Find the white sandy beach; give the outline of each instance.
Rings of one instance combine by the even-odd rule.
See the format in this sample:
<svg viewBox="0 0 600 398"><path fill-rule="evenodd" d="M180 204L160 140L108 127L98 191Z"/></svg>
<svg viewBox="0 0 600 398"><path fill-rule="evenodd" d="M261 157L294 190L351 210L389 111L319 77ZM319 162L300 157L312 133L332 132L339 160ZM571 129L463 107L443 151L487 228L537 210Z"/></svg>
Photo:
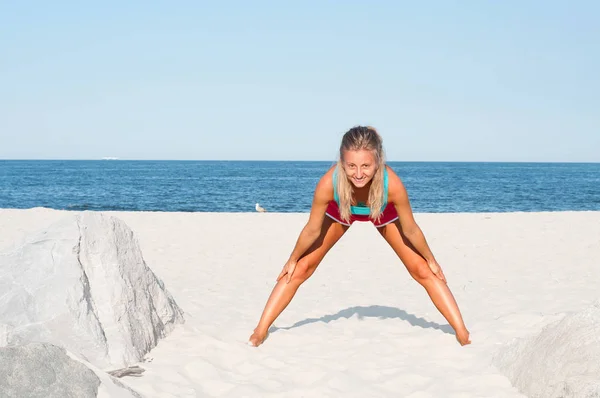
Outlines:
<svg viewBox="0 0 600 398"><path fill-rule="evenodd" d="M570 312L582 310L600 297L600 212L453 214L418 214L414 215L445 273L473 338L471 346L461 347L423 289L410 276L395 254L369 223L356 223L325 258L314 275L303 285L289 307L281 315L265 344L257 348L246 345L278 275L309 214L239 213L233 214L215 213L106 212L126 222L138 238L146 263L161 278L185 314L186 322L159 343L141 366L147 370L140 378L127 377L120 380L148 397L523 397L491 362L499 347L514 338L532 335ZM64 211L37 208L28 210L0 209L0 252L20 242L26 235L45 228L65 215Z"/></svg>

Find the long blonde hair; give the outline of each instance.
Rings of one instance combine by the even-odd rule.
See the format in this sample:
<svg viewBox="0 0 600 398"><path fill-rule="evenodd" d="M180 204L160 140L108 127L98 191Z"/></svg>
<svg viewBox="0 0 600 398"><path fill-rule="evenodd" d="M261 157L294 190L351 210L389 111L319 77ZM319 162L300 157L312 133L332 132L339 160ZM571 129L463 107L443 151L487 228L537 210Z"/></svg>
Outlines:
<svg viewBox="0 0 600 398"><path fill-rule="evenodd" d="M358 126L352 128L345 133L341 141L339 157L337 164L338 177L337 180L337 191L339 199L339 206L341 218L348 223L351 215L351 204L354 192L353 186L348 179L343 166L343 152L347 150L366 150L373 151L378 167L377 171L372 179L368 197L371 219L379 221L381 216L384 197L384 175L385 163L382 138L373 127Z"/></svg>

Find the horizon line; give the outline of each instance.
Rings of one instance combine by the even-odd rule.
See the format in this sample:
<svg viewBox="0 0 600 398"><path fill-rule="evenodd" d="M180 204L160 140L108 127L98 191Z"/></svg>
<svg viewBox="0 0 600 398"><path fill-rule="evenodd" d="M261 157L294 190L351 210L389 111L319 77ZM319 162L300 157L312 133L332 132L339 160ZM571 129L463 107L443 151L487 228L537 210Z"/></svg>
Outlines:
<svg viewBox="0 0 600 398"><path fill-rule="evenodd" d="M138 161L171 162L321 162L323 163L328 162L335 163L337 160L293 159L163 159L141 158L124 158L109 158L18 158L0 158L0 161L91 161L114 162L134 162ZM385 163L563 163L586 164L598 164L600 161L562 160L394 160L388 159Z"/></svg>

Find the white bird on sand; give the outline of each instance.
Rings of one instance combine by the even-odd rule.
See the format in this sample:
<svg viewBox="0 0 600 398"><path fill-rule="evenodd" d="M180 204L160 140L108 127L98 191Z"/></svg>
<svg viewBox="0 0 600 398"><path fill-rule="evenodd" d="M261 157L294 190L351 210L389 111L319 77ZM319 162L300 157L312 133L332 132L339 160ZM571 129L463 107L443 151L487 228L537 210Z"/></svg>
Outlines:
<svg viewBox="0 0 600 398"><path fill-rule="evenodd" d="M266 209L265 209L258 204L260 203L256 203L255 207L256 211L261 212L266 212Z"/></svg>

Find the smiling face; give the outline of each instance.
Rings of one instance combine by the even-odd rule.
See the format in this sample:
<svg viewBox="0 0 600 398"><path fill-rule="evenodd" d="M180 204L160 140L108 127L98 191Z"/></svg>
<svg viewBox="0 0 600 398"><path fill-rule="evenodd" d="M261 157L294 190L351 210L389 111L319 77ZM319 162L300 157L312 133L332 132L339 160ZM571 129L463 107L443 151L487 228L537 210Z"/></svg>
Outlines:
<svg viewBox="0 0 600 398"><path fill-rule="evenodd" d="M343 154L342 163L346 174L350 182L357 188L365 187L372 179L378 169L378 165L376 157L373 151L367 150L345 150L341 153Z"/></svg>

